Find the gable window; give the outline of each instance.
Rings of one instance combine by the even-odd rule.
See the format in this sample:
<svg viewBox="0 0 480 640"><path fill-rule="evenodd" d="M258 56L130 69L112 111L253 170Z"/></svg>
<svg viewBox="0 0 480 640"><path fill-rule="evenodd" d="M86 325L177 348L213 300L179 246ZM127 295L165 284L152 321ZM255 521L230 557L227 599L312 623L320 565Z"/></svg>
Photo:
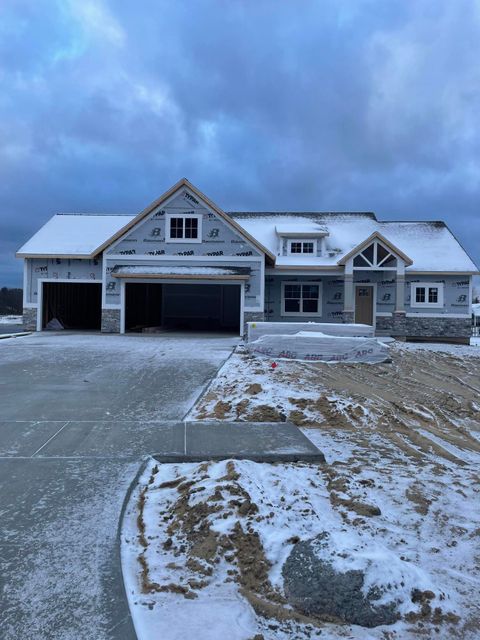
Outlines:
<svg viewBox="0 0 480 640"><path fill-rule="evenodd" d="M374 241L354 257L353 264L354 268L359 269L394 269L397 265L397 260L394 254L378 241Z"/></svg>
<svg viewBox="0 0 480 640"><path fill-rule="evenodd" d="M201 242L201 214L175 214L167 215L166 222L166 240L170 242Z"/></svg>
<svg viewBox="0 0 480 640"><path fill-rule="evenodd" d="M296 255L301 254L312 255L316 255L317 247L317 240L288 240L288 251L289 255Z"/></svg>
<svg viewBox="0 0 480 640"><path fill-rule="evenodd" d="M282 287L281 316L304 316L321 315L321 283L297 283L283 282Z"/></svg>
<svg viewBox="0 0 480 640"><path fill-rule="evenodd" d="M411 299L410 306L420 308L438 308L444 306L444 294L443 283L411 283Z"/></svg>

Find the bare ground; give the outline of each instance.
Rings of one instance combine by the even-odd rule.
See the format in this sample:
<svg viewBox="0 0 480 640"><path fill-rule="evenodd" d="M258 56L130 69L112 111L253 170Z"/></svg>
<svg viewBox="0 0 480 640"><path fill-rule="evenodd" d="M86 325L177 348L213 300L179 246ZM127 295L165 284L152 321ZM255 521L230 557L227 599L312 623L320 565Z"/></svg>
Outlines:
<svg viewBox="0 0 480 640"><path fill-rule="evenodd" d="M237 421L290 421L299 426L356 433L355 438L366 444L372 434L379 434L397 449L411 457L421 460L425 455L436 454L438 459L463 464L470 453L480 454L480 357L464 356L465 347L459 349L460 356L451 352L411 349L406 346L392 349L392 362L377 365L280 362L273 369L271 360L255 358L238 348L195 409L194 419L229 419Z"/></svg>

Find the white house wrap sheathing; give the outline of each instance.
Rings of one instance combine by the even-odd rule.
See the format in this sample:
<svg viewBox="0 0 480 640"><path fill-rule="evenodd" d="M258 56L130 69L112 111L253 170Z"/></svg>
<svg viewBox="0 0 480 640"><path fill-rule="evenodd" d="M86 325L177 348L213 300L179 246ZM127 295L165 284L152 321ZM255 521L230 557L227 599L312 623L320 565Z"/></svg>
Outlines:
<svg viewBox="0 0 480 640"><path fill-rule="evenodd" d="M307 332L301 331L293 335L265 335L252 342L248 343L247 347L250 353L275 359L283 359L303 361L336 362L343 362L376 363L383 362L389 358L389 351L386 345L379 342L374 338L333 336L317 332Z"/></svg>
<svg viewBox="0 0 480 640"><path fill-rule="evenodd" d="M352 337L373 337L374 333L374 328L370 325L347 323L325 323L303 322L248 322L248 326L247 341L251 342L263 336L268 335L274 336L279 335L289 335L296 334L300 331L307 332L315 332L333 336Z"/></svg>

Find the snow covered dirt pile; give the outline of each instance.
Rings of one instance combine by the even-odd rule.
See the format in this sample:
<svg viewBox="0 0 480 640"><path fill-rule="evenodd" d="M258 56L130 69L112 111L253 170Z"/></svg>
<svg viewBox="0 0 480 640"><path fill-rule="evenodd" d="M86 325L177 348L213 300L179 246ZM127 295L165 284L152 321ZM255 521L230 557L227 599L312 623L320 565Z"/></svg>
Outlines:
<svg viewBox="0 0 480 640"><path fill-rule="evenodd" d="M389 467L390 476L349 460L353 450L348 445L342 448L350 463L339 460L330 465L296 464L264 464L247 461L230 461L162 465L150 462L128 506L122 532L122 562L127 593L139 640L156 637L172 640L177 638L251 640L338 638L397 640L421 637L474 638L478 624L476 597L478 577L467 574L475 559L472 538L480 532L478 517L465 526L464 510L448 513L459 487L454 476L447 477L452 489L423 502L418 479L405 467ZM465 512L472 495L465 481L463 488ZM332 457L336 448L332 445L326 452ZM405 490L412 494L412 502L405 498Z"/></svg>
<svg viewBox="0 0 480 640"><path fill-rule="evenodd" d="M412 609L412 597L408 598L405 594L428 593L435 599L430 579L420 569L400 560L397 554L370 538L364 539L345 529L332 535L326 530L309 540L298 542L287 559L282 571L285 592L290 603L307 615L321 616L367 627L392 624L400 619L400 608L406 615ZM417 587L426 582L429 590L422 590Z"/></svg>
<svg viewBox="0 0 480 640"><path fill-rule="evenodd" d="M480 452L480 348L472 346L396 344L388 346L391 362L371 365L338 363L305 363L254 357L240 346L224 366L206 393L190 414L190 419L216 419L240 421L289 421L299 426L320 428L327 433L336 430L348 433L355 431L359 439L367 442L378 433L400 451L419 459L431 454L462 464L471 459L477 460Z"/></svg>
<svg viewBox="0 0 480 640"><path fill-rule="evenodd" d="M20 325L22 324L23 318L20 314L20 316L14 315L0 315L0 324L9 324L14 325L12 324Z"/></svg>
<svg viewBox="0 0 480 640"><path fill-rule="evenodd" d="M276 359L291 360L306 362L318 362L333 363L337 362L374 364L387 361L389 357L388 347L374 338L362 337L350 337L324 334L320 332L300 331L294 334L264 335L247 344L247 349L252 355Z"/></svg>

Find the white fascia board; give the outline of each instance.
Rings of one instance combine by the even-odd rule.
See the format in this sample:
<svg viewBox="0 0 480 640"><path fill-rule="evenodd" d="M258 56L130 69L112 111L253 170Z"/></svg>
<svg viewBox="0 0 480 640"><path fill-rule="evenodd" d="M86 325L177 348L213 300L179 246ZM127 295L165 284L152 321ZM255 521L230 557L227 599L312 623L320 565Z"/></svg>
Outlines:
<svg viewBox="0 0 480 640"><path fill-rule="evenodd" d="M217 284L226 285L240 285L243 280L234 280L224 279L220 280L204 279L197 279L179 278L174 280L167 278L122 278L121 281L127 283L139 283L162 284L188 284L213 285Z"/></svg>
<svg viewBox="0 0 480 640"><path fill-rule="evenodd" d="M411 276L432 276L436 277L447 276L465 276L480 275L480 271L467 271L463 270L455 271L442 271L420 270L416 270L410 267L405 267L405 274Z"/></svg>
<svg viewBox="0 0 480 640"><path fill-rule="evenodd" d="M265 267L265 275L291 276L302 275L300 276L318 277L322 277L333 276L335 277L344 275L344 270L324 270L326 271L318 270L313 271L306 269L299 270L293 269L288 269Z"/></svg>

